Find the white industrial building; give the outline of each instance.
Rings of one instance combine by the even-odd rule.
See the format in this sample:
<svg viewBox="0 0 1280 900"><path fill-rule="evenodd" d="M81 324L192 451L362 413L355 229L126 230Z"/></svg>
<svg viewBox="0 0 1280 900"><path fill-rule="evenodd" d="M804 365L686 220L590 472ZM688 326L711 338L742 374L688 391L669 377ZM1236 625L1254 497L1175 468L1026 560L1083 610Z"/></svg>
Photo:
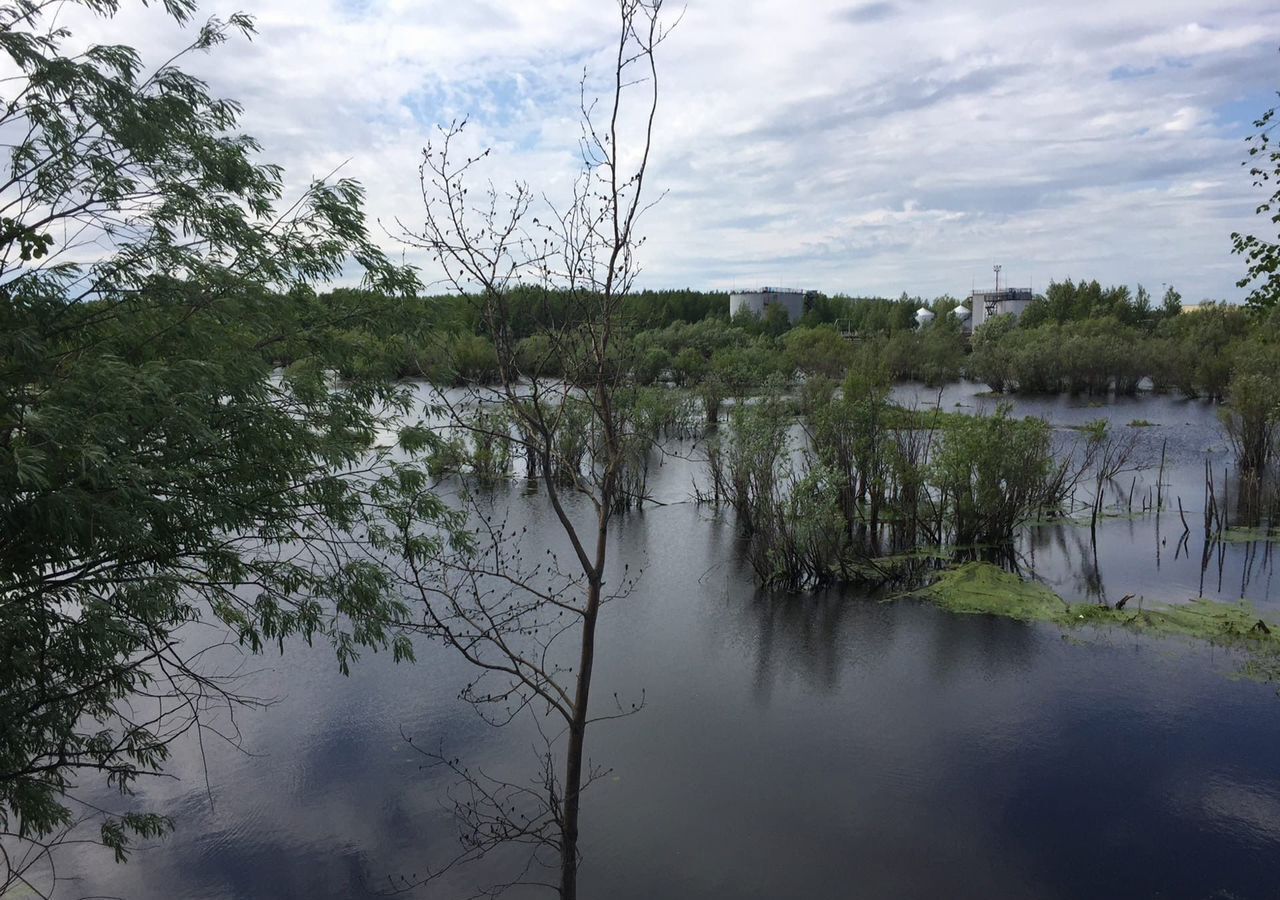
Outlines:
<svg viewBox="0 0 1280 900"><path fill-rule="evenodd" d="M991 291L973 291L971 295L971 323L974 330L990 319L998 315L1011 314L1018 318L1035 297L1030 288L1004 288Z"/></svg>
<svg viewBox="0 0 1280 900"><path fill-rule="evenodd" d="M797 289L770 287L764 287L758 290L746 292L733 292L730 296L730 316L734 317L745 310L762 319L769 307L779 305L786 310L789 321L794 324L803 316L806 291Z"/></svg>

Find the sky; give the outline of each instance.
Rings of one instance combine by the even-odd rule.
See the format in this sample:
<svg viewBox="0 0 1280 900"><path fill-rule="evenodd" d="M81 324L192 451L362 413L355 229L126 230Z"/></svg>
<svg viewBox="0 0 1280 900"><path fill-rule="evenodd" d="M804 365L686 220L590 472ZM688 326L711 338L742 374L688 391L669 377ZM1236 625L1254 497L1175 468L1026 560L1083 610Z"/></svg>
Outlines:
<svg viewBox="0 0 1280 900"><path fill-rule="evenodd" d="M1096 278L1105 284L1144 284L1156 297L1170 283L1189 301L1241 298L1242 261L1231 254L1231 232L1265 228L1253 211L1262 198L1242 164L1253 119L1280 100L1280 4L1265 0L1217 3L1158 0L1058 3L934 0L688 0L676 28L659 50L659 109L648 187L661 200L642 221L641 287L710 289L778 285L857 295L961 296L990 284L1000 263L1002 284L1043 289L1050 280ZM578 82L586 70L590 87L608 76L617 12L608 0L241 0L230 8L202 1L199 17L244 11L255 17L258 33L186 63L219 94L243 103L242 128L262 141L264 160L284 165L293 191L334 169L365 184L369 212L387 249L435 275L428 262L393 238L396 220L412 226L423 218L417 164L437 125L468 117L467 147L492 147L484 174L502 186L518 178L552 199L562 196L578 171ZM133 4L112 21L66 16L79 38L128 42L157 64L189 36L158 11Z"/></svg>

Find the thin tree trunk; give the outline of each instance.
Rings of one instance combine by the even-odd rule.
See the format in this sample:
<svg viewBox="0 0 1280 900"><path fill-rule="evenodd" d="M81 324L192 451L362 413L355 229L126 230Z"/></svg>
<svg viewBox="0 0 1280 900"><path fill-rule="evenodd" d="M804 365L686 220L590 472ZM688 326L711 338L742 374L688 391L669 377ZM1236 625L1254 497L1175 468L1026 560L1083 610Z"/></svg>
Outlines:
<svg viewBox="0 0 1280 900"><path fill-rule="evenodd" d="M561 849L561 900L577 900L577 882L580 796L582 782L583 752L588 717L589 699L594 661L596 623L601 599L604 568L606 559L610 497L606 496L606 502L600 507L594 569L588 576L588 595L583 617L583 627L573 715L569 728L567 749ZM611 477L606 476L606 495L611 495Z"/></svg>
<svg viewBox="0 0 1280 900"><path fill-rule="evenodd" d="M565 789L561 843L561 871L560 900L577 900L577 881L580 796L588 698L590 687L590 671L593 663L595 616L598 605L598 588L592 588L592 596L589 600L587 614L584 618L580 668L577 684L574 715L569 727L566 760Z"/></svg>

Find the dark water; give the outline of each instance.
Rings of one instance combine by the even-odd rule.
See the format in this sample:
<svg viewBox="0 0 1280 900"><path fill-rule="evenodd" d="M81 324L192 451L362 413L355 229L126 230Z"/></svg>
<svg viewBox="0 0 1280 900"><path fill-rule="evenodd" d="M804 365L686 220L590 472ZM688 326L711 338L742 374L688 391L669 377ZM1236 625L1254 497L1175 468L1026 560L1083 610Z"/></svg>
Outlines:
<svg viewBox="0 0 1280 900"><path fill-rule="evenodd" d="M1065 637L1054 627L948 614L911 600L889 603L852 592L780 598L755 591L736 554L732 527L689 503L672 503L626 519L618 527L618 561L643 569L639 590L604 611L595 698L646 698L638 716L595 726L588 739L591 758L613 769L585 799L583 889L586 897L902 897L1275 897L1280 890L1280 702L1274 687L1230 679L1237 660L1213 648L1147 640L1119 632ZM121 867L88 850L63 863L60 897L363 897L452 854L457 838L443 795L449 780L422 766L400 731L515 780L534 774L530 735L519 726L494 732L455 698L467 672L442 650L424 645L415 667L368 657L343 679L324 649L293 648L244 683L280 702L237 715L246 752L206 742L208 789L198 747L185 746L170 769L179 779L149 783L142 797L177 817L177 834ZM1169 536L1157 569L1155 525L1151 518L1106 520L1095 560L1075 549L1081 528L1041 529L1026 540L1037 574L1070 596L1077 586L1179 600L1199 594L1237 598L1245 550L1233 546L1203 593L1200 549L1173 560L1175 525L1161 517ZM1140 417L1161 424L1141 431L1145 462L1167 441L1167 479L1199 510L1204 451L1226 458L1210 407L1156 398L1109 411L1118 422ZM1020 406L1064 426L1109 412L1054 401ZM688 464L672 459L659 473L659 497L676 502L687 495ZM540 502L513 494L509 502L536 535L554 533ZM482 866L419 895L453 897L486 882ZM1271 603L1269 566L1258 566L1243 592L1264 607ZM974 402L961 388L943 402Z"/></svg>

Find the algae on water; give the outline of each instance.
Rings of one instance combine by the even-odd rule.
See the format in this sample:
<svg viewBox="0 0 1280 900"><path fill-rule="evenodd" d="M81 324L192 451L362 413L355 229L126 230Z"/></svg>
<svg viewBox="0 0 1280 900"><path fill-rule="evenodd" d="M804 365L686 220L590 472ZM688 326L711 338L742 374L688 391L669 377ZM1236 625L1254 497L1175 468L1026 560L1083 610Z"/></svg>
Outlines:
<svg viewBox="0 0 1280 900"><path fill-rule="evenodd" d="M1260 542L1267 543L1280 541L1280 530L1273 527L1252 527L1235 526L1224 530L1218 536L1219 540L1229 543L1249 543Z"/></svg>
<svg viewBox="0 0 1280 900"><path fill-rule="evenodd" d="M1280 623L1264 620L1247 600L1229 604L1200 598L1183 604L1117 608L1091 603L1069 604L1047 586L1027 581L988 562L971 562L943 572L937 580L916 594L940 607L958 613L987 613L1024 621L1045 621L1065 627L1122 627L1157 636L1187 638L1245 651L1249 658L1241 674L1263 680L1273 680L1280 675Z"/></svg>
<svg viewBox="0 0 1280 900"><path fill-rule="evenodd" d="M1055 592L1043 585L1026 581L989 562L971 562L943 572L935 582L919 593L944 609L960 613L989 613L1026 621L1056 621L1069 607Z"/></svg>

